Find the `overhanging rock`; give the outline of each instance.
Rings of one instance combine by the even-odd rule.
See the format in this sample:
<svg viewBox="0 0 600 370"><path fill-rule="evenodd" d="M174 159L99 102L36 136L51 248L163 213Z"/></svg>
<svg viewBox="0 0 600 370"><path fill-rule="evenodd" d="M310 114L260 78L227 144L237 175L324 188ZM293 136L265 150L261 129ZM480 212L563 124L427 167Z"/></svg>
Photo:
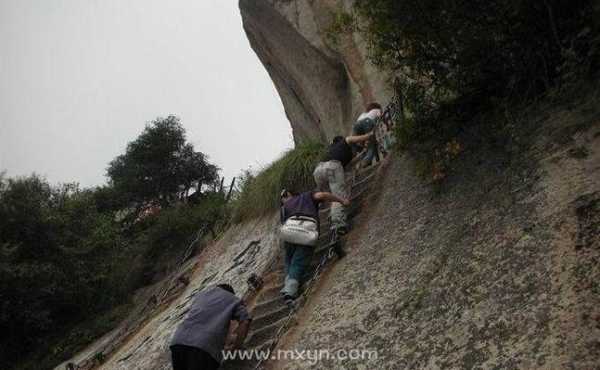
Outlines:
<svg viewBox="0 0 600 370"><path fill-rule="evenodd" d="M351 1L341 0L310 1L278 0L240 0L239 4L245 30L251 45L268 72L280 96L293 131L293 135L296 143L309 139L327 141L335 136L349 133L353 122L368 102L378 100L384 103L388 100L390 93L386 83L387 77L367 62L365 42L356 34L339 35L339 42L332 44L327 35L335 13L350 6Z"/></svg>

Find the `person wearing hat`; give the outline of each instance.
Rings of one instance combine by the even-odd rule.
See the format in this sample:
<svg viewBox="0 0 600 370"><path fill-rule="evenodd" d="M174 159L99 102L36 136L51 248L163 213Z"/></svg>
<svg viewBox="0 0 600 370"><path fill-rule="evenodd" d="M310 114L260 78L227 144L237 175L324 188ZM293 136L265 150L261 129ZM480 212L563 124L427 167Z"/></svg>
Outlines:
<svg viewBox="0 0 600 370"><path fill-rule="evenodd" d="M317 192L311 191L295 194L285 189L280 194L281 213L280 213L282 225L292 218L300 218L309 223L314 223L313 228L317 233L318 240L319 220L319 205L323 202L337 202L347 206L351 203L347 199L328 192ZM291 301L297 297L299 288L313 253L314 245L304 245L299 242L294 243L286 241L283 241L285 252L284 261L286 274L283 288L281 291L287 301ZM343 251L339 250L338 254L339 258L343 256Z"/></svg>
<svg viewBox="0 0 600 370"><path fill-rule="evenodd" d="M227 349L237 349L241 348L249 329L251 319L243 301L236 296L232 287L228 284L220 284L196 294L186 317L176 330L170 343L173 370L214 370L218 369L222 360L222 352L226 347L227 335L229 330L230 322L234 320L239 322L235 335Z"/></svg>

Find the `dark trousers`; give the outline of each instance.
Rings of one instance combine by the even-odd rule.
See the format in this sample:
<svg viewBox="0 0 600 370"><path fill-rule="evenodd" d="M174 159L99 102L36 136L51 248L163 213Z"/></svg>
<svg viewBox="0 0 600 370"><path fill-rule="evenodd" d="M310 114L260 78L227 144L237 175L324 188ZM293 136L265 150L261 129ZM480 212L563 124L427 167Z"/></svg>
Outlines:
<svg viewBox="0 0 600 370"><path fill-rule="evenodd" d="M198 348L182 345L173 345L171 347L172 365L174 370L217 370L220 364L210 355L206 352Z"/></svg>

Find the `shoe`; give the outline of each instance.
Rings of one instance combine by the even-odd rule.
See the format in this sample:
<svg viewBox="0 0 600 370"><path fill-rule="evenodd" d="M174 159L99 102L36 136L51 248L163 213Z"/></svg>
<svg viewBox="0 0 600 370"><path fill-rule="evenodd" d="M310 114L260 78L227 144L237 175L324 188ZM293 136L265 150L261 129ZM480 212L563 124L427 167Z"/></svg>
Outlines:
<svg viewBox="0 0 600 370"><path fill-rule="evenodd" d="M346 256L347 253L344 250L340 242L337 242L333 247L333 249L335 253L338 257L338 259L340 259Z"/></svg>
<svg viewBox="0 0 600 370"><path fill-rule="evenodd" d="M292 306L294 303L295 299L296 298L287 294L284 294L284 303L289 306Z"/></svg>
<svg viewBox="0 0 600 370"><path fill-rule="evenodd" d="M340 226L335 229L337 236L343 236L347 234L348 232L347 227L345 226Z"/></svg>

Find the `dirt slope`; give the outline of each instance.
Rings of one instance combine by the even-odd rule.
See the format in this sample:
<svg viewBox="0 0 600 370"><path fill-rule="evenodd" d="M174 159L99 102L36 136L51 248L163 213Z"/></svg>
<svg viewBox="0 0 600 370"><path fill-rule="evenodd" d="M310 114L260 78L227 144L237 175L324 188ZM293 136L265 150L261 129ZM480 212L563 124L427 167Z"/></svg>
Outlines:
<svg viewBox="0 0 600 370"><path fill-rule="evenodd" d="M462 164L439 192L415 176L412 160L405 157L393 158L382 177L382 192L372 197L370 213L362 213L348 245L351 249L347 257L335 265L307 304L296 328L289 333L278 349L312 352L312 358L272 363L270 368L423 369L586 369L600 368L600 152L600 105L596 97L572 111L566 108L553 108L533 118L537 130L522 139L533 144L510 153L483 145L476 151L468 150L461 159ZM328 358L314 362L314 350L329 350L330 357L353 349L377 350L377 358L350 359Z"/></svg>

